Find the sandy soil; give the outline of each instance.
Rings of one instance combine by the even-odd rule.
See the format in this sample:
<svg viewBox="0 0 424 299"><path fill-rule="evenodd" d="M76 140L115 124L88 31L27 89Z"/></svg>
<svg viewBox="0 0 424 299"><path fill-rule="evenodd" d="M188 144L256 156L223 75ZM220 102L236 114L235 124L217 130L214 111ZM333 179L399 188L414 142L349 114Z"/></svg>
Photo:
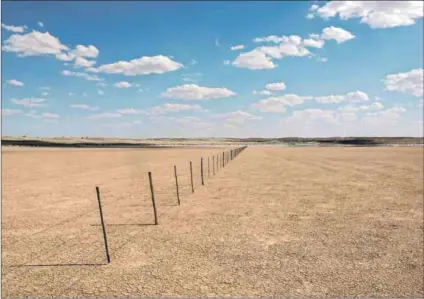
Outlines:
<svg viewBox="0 0 424 299"><path fill-rule="evenodd" d="M205 187L200 184L200 156L204 157L206 171L208 157L223 151L219 149L37 149L14 148L3 149L2 256L2 297L335 297L423 297L423 148L307 148L249 147L227 166L210 178L205 174ZM106 266L95 189L96 184L100 187L112 261ZM153 221L147 175L152 170L158 206L159 226L150 225ZM180 185L181 206L176 205L173 171L173 165L177 165ZM195 194L191 194L189 171L189 159L194 163Z"/></svg>

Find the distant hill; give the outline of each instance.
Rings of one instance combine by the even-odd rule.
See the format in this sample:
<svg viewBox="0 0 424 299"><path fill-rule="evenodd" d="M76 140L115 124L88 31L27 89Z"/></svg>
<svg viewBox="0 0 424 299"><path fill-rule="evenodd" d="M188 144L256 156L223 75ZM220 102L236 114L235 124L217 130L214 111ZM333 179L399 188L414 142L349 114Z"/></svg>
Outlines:
<svg viewBox="0 0 424 299"><path fill-rule="evenodd" d="M2 137L2 146L24 146L47 147L126 147L149 148L176 146L206 146L211 145L220 146L229 146L232 144L247 144L253 145L257 144L272 145L300 146L304 145L317 146L411 146L424 145L423 138L407 137L343 137L321 138L302 138L296 137L274 138L175 138L130 139L118 138L88 138L90 137L72 138L61 137L55 138L12 137L5 137Z"/></svg>

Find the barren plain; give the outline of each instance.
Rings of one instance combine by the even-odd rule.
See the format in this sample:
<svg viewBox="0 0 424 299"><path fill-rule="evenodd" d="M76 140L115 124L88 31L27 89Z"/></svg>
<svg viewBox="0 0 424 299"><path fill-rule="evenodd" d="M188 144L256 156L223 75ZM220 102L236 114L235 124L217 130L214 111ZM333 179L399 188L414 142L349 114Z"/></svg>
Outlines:
<svg viewBox="0 0 424 299"><path fill-rule="evenodd" d="M423 148L382 148L378 147L312 148L250 146L213 176L212 157L229 148L98 149L16 148L2 148L2 297L423 297ZM95 186L100 188L112 263L106 264ZM147 172L152 171L160 225L154 226ZM181 204L177 205L173 165L177 165ZM191 193L189 167L190 159L193 163L195 193ZM200 181L200 157L204 158L205 186Z"/></svg>

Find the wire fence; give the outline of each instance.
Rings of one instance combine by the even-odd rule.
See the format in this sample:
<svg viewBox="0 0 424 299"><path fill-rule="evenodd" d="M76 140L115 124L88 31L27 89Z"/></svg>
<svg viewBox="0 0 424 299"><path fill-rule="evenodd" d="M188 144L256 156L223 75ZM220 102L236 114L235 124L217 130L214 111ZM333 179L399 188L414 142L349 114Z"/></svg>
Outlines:
<svg viewBox="0 0 424 299"><path fill-rule="evenodd" d="M20 261L18 265L10 265L14 267L34 266L70 265L65 263L69 260L69 256L83 256L83 262L79 265L98 265L90 262L104 250L107 265L111 261L119 250L137 237L137 231L122 237L122 232L114 228L127 226L160 225L162 220L161 216L178 207L185 204L185 199L196 192L200 188L205 185L243 151L247 146L221 151L215 151L199 158L187 161L185 165L173 165L166 161L156 164L147 163L148 173L142 173L138 169L128 181L128 177L118 177L108 185L96 186L94 194L97 198L97 206L59 222L46 228L35 232L25 238L21 238L6 245L20 247L25 246L25 239L31 238L42 250L37 253L27 252L17 257L18 252L12 253L12 260ZM71 235L62 236L59 230L52 233L52 229L69 223L81 224L79 229L72 230ZM123 191L118 194L112 188L124 185ZM49 235L41 241L36 240L40 236ZM38 261L43 260L35 265L30 265L34 260ZM62 258L55 256L60 250ZM55 264L47 263L55 258ZM107 244L110 239L114 240L112 244ZM98 233L100 227L102 234ZM115 198L112 202L109 198Z"/></svg>

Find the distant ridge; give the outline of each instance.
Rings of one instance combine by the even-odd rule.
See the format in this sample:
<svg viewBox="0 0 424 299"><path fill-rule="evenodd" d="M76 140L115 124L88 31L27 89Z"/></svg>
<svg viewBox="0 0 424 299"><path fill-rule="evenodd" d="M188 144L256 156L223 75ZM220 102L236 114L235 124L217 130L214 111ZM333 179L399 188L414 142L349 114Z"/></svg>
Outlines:
<svg viewBox="0 0 424 299"><path fill-rule="evenodd" d="M2 137L2 146L52 147L81 148L162 148L180 146L199 146L243 144L285 145L288 146L345 146L413 146L424 145L423 138L415 137L342 137L320 138L302 138L296 137L274 138L176 138L160 138L140 139L84 138L58 138Z"/></svg>

